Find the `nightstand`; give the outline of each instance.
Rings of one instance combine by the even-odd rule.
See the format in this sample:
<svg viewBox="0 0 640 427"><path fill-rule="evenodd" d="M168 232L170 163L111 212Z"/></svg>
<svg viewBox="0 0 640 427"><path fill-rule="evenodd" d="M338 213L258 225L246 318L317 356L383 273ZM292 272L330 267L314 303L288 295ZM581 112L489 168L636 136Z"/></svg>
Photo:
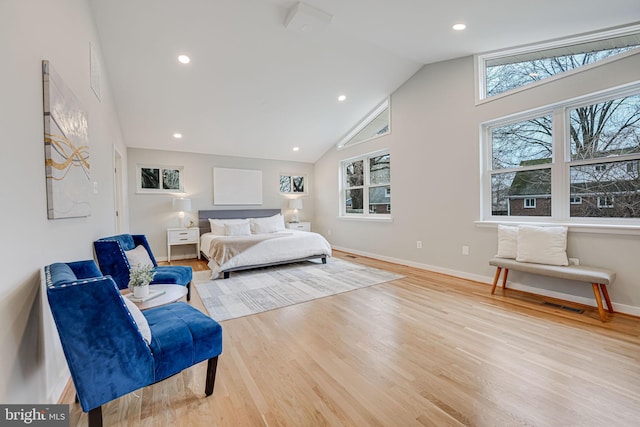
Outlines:
<svg viewBox="0 0 640 427"><path fill-rule="evenodd" d="M290 222L286 223L286 228L291 229L310 232L311 231L311 227L310 222L299 222L295 223Z"/></svg>
<svg viewBox="0 0 640 427"><path fill-rule="evenodd" d="M195 244L196 246L198 260L200 257L200 241L199 228L195 227L191 228L167 228L167 244L168 262L172 261L171 260L171 247L175 245Z"/></svg>

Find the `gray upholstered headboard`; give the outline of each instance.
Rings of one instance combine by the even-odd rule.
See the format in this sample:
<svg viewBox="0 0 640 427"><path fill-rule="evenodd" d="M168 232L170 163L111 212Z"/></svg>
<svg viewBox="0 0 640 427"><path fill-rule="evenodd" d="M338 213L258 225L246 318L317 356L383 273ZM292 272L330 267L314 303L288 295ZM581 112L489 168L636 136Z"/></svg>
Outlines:
<svg viewBox="0 0 640 427"><path fill-rule="evenodd" d="M269 217L281 213L281 209L240 209L236 210L199 210L199 222L200 234L210 232L210 226L209 219L233 219L258 218Z"/></svg>

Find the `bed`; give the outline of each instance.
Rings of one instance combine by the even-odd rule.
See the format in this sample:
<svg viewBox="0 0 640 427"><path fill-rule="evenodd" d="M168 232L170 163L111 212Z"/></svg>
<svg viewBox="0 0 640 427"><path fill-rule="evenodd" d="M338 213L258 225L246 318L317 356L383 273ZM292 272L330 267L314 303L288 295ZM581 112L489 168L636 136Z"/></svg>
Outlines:
<svg viewBox="0 0 640 427"><path fill-rule="evenodd" d="M231 272L316 259L326 263L327 257L331 257L331 246L324 237L317 233L288 229L284 228L284 221L276 215L281 215L280 209L247 209L243 210L199 210L200 243L201 255L208 261L208 265L212 272L212 278L228 278ZM254 219L250 223L251 234L248 234L245 223L247 219ZM216 229L212 232L210 219L214 220L213 224ZM277 228L272 228L273 224L278 224Z"/></svg>

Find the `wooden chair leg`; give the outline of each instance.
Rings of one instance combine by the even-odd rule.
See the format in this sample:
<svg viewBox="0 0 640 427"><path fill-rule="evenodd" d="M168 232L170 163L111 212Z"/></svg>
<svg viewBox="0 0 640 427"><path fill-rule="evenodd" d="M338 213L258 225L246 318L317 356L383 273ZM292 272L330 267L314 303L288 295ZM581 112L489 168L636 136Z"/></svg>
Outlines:
<svg viewBox="0 0 640 427"><path fill-rule="evenodd" d="M495 274L492 288L491 293L493 295L495 291L500 274L502 269L501 267L497 267L496 272Z"/></svg>
<svg viewBox="0 0 640 427"><path fill-rule="evenodd" d="M600 287L604 296L607 307L610 313L614 313L613 307L609 296L607 288L605 284L600 284Z"/></svg>
<svg viewBox="0 0 640 427"><path fill-rule="evenodd" d="M592 285L600 317L603 322L606 321L606 315L604 311L601 294L600 293L600 289L597 283L592 283Z"/></svg>
<svg viewBox="0 0 640 427"><path fill-rule="evenodd" d="M89 411L88 416L89 420L88 421L88 426L91 427L102 427L103 425L101 406L97 406L99 407L93 409Z"/></svg>
<svg viewBox="0 0 640 427"><path fill-rule="evenodd" d="M205 392L206 396L210 396L213 393L217 368L218 356L208 359L207 373L206 380Z"/></svg>
<svg viewBox="0 0 640 427"><path fill-rule="evenodd" d="M504 272L502 283L503 290L505 290L506 289L507 279L509 273L509 269L505 267Z"/></svg>

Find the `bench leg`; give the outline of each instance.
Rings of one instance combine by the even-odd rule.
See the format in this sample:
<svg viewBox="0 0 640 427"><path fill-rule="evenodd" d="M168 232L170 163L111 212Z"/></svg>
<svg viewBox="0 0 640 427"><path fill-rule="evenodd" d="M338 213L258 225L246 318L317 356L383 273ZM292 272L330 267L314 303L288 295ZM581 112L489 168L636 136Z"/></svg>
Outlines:
<svg viewBox="0 0 640 427"><path fill-rule="evenodd" d="M505 267L504 272L502 283L503 290L506 289L507 279L509 273L509 269Z"/></svg>
<svg viewBox="0 0 640 427"><path fill-rule="evenodd" d="M613 307L609 296L607 288L605 284L600 284L600 287L604 296L606 304L607 304L608 311L611 313L614 313Z"/></svg>
<svg viewBox="0 0 640 427"><path fill-rule="evenodd" d="M600 317L602 322L606 321L606 315L604 311L599 285L596 283L592 283L592 285Z"/></svg>
<svg viewBox="0 0 640 427"><path fill-rule="evenodd" d="M495 291L500 274L502 269L501 267L497 267L496 272L495 274L492 288L491 293L493 295Z"/></svg>

